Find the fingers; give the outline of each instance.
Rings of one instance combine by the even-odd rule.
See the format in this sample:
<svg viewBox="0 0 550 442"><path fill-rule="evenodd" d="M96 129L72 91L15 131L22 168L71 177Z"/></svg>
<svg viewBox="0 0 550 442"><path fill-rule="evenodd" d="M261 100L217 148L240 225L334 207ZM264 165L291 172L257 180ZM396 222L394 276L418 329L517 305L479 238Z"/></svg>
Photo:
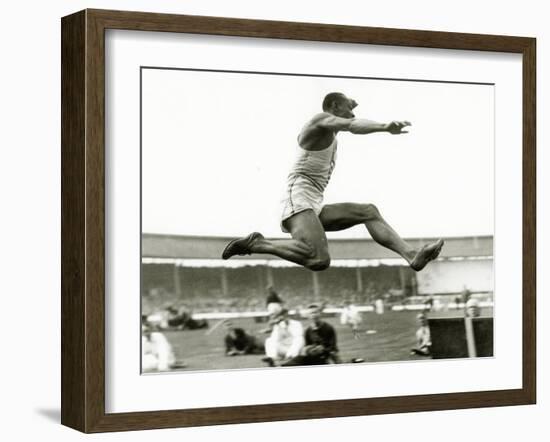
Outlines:
<svg viewBox="0 0 550 442"><path fill-rule="evenodd" d="M412 124L408 121L392 121L390 124L390 128L389 132L395 135L396 134L403 134L410 133L407 131L403 131L402 129L408 126L412 126Z"/></svg>
<svg viewBox="0 0 550 442"><path fill-rule="evenodd" d="M392 123L391 124L395 126L400 128L408 126L412 126L412 124L408 121L392 121Z"/></svg>

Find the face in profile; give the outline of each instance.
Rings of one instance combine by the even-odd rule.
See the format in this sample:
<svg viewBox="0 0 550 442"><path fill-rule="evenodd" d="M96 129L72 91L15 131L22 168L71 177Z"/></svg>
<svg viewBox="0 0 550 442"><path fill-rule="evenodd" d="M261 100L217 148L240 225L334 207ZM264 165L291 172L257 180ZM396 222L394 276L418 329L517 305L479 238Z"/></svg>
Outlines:
<svg viewBox="0 0 550 442"><path fill-rule="evenodd" d="M356 101L349 97L343 96L342 100L335 101L333 107L334 115L344 118L355 118L355 115L353 111L357 106L358 104Z"/></svg>

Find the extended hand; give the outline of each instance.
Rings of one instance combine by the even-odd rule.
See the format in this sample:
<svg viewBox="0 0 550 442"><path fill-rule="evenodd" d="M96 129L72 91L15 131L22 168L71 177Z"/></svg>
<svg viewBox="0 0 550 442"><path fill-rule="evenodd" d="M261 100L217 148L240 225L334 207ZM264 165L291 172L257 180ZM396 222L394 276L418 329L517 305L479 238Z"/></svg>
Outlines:
<svg viewBox="0 0 550 442"><path fill-rule="evenodd" d="M407 121L393 121L390 123L386 124L386 131L392 134L401 134L408 133L408 131L403 131L403 127L404 128L408 126L411 126L411 123Z"/></svg>

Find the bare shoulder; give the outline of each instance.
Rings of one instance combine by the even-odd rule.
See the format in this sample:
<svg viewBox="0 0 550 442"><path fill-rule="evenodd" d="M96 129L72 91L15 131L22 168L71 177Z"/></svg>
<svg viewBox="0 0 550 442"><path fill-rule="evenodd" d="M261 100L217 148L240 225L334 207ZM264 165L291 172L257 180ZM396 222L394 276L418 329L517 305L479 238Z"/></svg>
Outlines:
<svg viewBox="0 0 550 442"><path fill-rule="evenodd" d="M326 126L325 122L334 117L332 114L323 112L315 115L306 123L299 134L298 141L301 147L306 150L318 151L327 148L333 141L336 132Z"/></svg>
<svg viewBox="0 0 550 442"><path fill-rule="evenodd" d="M323 112L318 114L317 114L311 119L310 124L313 127L324 130L328 130L336 133L340 131L345 131L349 130L350 125L354 120L354 118L350 118L340 117L327 112Z"/></svg>
<svg viewBox="0 0 550 442"><path fill-rule="evenodd" d="M323 112L317 114L313 116L309 122L310 125L317 125L322 122L333 117L333 115L327 112Z"/></svg>
<svg viewBox="0 0 550 442"><path fill-rule="evenodd" d="M314 115L311 119L306 122L302 129L302 134L315 133L320 134L324 132L328 129L327 122L331 121L335 116L327 112L323 112Z"/></svg>

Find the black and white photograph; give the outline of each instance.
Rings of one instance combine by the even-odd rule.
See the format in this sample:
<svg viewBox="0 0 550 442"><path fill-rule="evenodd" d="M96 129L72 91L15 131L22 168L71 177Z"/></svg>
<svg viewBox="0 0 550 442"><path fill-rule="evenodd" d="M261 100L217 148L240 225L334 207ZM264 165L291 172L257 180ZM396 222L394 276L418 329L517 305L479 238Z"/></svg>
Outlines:
<svg viewBox="0 0 550 442"><path fill-rule="evenodd" d="M290 367L316 365L394 363L453 359L493 357L494 279L494 213L495 91L493 83L444 81L430 78L391 78L200 69L191 67L142 66L140 70L141 220L141 373L153 373Z"/></svg>
<svg viewBox="0 0 550 442"><path fill-rule="evenodd" d="M547 441L550 389L544 374L550 370L550 297L550 199L545 191L550 188L550 86L550 29L543 2L441 1L354 2L215 0L72 0L5 2L2 32L2 210L2 421L1 441L143 441L330 442L346 437L376 441L437 442L516 441L529 436L530 442Z"/></svg>

